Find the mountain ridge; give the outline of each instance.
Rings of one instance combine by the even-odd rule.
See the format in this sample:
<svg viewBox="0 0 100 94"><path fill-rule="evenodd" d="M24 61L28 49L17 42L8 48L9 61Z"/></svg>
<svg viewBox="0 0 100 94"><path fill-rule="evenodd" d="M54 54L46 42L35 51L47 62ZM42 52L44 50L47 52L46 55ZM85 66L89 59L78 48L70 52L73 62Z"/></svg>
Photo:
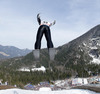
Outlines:
<svg viewBox="0 0 100 94"><path fill-rule="evenodd" d="M2 76L2 79L6 77L4 76L7 75L7 72L10 76L10 78L14 78L16 79L12 79L12 83L17 82L22 84L24 83L28 83L28 81L31 81L33 83L37 83L41 81L63 79L71 77L88 77L92 75L100 75L100 25L97 25L81 36L72 41L68 43L63 45L56 48L55 47L56 53L54 61L50 61L49 56L48 49L41 49L40 52L40 58L37 62L35 59L33 55L33 52L31 52L26 55L22 57L14 58L2 61L0 61L0 69L1 75L4 71L3 75L4 74L6 75ZM35 68L39 68L43 65L46 70L45 72L39 71L34 72L31 70ZM21 69L24 69L24 71L17 71ZM27 68L30 72L25 71ZM24 77L24 81L23 79ZM10 82L10 79L9 80Z"/></svg>
<svg viewBox="0 0 100 94"><path fill-rule="evenodd" d="M98 25L94 27L84 34L73 40L68 43L65 44L56 48L54 49L56 49L56 53L55 60L57 63L55 64L62 62L63 65L66 61L66 65L68 63L69 65L69 62L73 62L74 65L75 62L79 62L77 63L79 64L80 57L81 59L83 56L84 60L82 62L88 61L88 65L91 61L92 63L93 57L92 55L91 57L91 53L95 55L94 56L96 55L99 56L100 50L99 52L100 47L100 43L98 43L98 39L98 38L97 39L97 40L94 41L93 37L94 38L99 37L100 37L100 31L99 33L100 29L100 25ZM47 49L41 49L40 52L41 52L40 54L41 58L40 56L40 62L49 62L49 58ZM32 52L30 53L24 57L23 58L29 59L30 58L26 58L30 56L31 57L33 61L30 62L35 62L34 56L33 56ZM98 50L98 51L96 50L97 48ZM73 59L74 57L74 61ZM40 64L41 66L41 63Z"/></svg>
<svg viewBox="0 0 100 94"><path fill-rule="evenodd" d="M72 44L72 43L75 44L77 42L78 45L80 43L84 40L84 36L86 40L87 39L91 38L91 34L92 35L97 32L97 34L99 29L100 31L100 25L98 25L92 28L82 35L78 37L75 39L74 39L71 41L63 45L62 46L68 45L69 43L69 45ZM77 40L79 41L80 39L80 42L78 44ZM96 31L96 32L95 33L95 31ZM99 34L100 34L100 33L99 32ZM73 43L73 42L74 42L75 43ZM58 46L58 48L59 48L59 47ZM60 46L60 47L61 47L61 46Z"/></svg>
<svg viewBox="0 0 100 94"><path fill-rule="evenodd" d="M24 56L30 52L32 51L28 49L20 49L16 47L12 46L4 46L0 45L0 59L4 59L11 58L15 57Z"/></svg>

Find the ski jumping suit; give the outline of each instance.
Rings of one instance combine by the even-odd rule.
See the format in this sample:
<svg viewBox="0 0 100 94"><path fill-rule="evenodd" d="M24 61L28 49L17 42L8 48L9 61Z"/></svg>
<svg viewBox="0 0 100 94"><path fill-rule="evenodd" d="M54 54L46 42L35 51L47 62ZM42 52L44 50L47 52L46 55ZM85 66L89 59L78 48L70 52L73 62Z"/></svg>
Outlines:
<svg viewBox="0 0 100 94"><path fill-rule="evenodd" d="M38 13L37 18L37 20L40 26L38 30L36 38L35 49L40 49L41 47L41 40L43 36L43 34L44 34L47 41L47 47L49 48L53 48L53 44L51 39L50 26L55 24L55 20L53 23L45 22L45 21L41 23L41 20Z"/></svg>

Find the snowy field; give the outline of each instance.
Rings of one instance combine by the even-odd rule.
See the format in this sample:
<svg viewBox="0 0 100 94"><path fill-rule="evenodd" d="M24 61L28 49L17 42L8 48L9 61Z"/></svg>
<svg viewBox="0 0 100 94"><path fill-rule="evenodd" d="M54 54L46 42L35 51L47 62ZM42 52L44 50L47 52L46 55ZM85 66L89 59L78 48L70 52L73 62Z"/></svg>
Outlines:
<svg viewBox="0 0 100 94"><path fill-rule="evenodd" d="M0 94L100 94L100 93L93 92L88 90L74 89L67 90L57 91L36 91L30 90L16 89L8 89L6 90L0 90Z"/></svg>

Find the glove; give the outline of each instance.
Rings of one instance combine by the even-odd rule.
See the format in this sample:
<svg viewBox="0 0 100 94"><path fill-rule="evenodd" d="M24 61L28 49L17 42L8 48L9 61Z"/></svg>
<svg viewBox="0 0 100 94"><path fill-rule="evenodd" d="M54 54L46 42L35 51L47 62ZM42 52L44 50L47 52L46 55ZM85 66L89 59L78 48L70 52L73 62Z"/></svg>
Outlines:
<svg viewBox="0 0 100 94"><path fill-rule="evenodd" d="M37 14L37 18L40 18L40 14L41 13Z"/></svg>
<svg viewBox="0 0 100 94"><path fill-rule="evenodd" d="M52 24L53 26L56 22L56 21L55 19L54 22Z"/></svg>

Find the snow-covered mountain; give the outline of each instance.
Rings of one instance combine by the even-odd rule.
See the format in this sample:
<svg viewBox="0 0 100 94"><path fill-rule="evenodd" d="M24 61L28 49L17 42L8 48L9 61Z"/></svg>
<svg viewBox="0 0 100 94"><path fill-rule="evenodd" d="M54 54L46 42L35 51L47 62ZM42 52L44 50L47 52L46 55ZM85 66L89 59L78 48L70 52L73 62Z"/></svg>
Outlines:
<svg viewBox="0 0 100 94"><path fill-rule="evenodd" d="M4 46L0 45L0 59L12 58L15 57L24 56L30 52L32 51L28 49L20 49L13 46Z"/></svg>
<svg viewBox="0 0 100 94"><path fill-rule="evenodd" d="M73 63L77 64L81 58L83 58L83 62L91 63L100 64L100 25L98 25L96 26L83 35L72 41L58 48L58 57L61 53L63 56L63 57L61 56L63 59L64 60L68 62L70 62L68 61L74 57L74 59ZM69 55L69 59L68 57Z"/></svg>
<svg viewBox="0 0 100 94"><path fill-rule="evenodd" d="M84 36L84 39L79 46L81 50L83 49L88 55L89 53L89 56L93 59L89 62L91 63L95 63L100 64L100 25L97 26L93 28L87 33L82 36L83 38Z"/></svg>

